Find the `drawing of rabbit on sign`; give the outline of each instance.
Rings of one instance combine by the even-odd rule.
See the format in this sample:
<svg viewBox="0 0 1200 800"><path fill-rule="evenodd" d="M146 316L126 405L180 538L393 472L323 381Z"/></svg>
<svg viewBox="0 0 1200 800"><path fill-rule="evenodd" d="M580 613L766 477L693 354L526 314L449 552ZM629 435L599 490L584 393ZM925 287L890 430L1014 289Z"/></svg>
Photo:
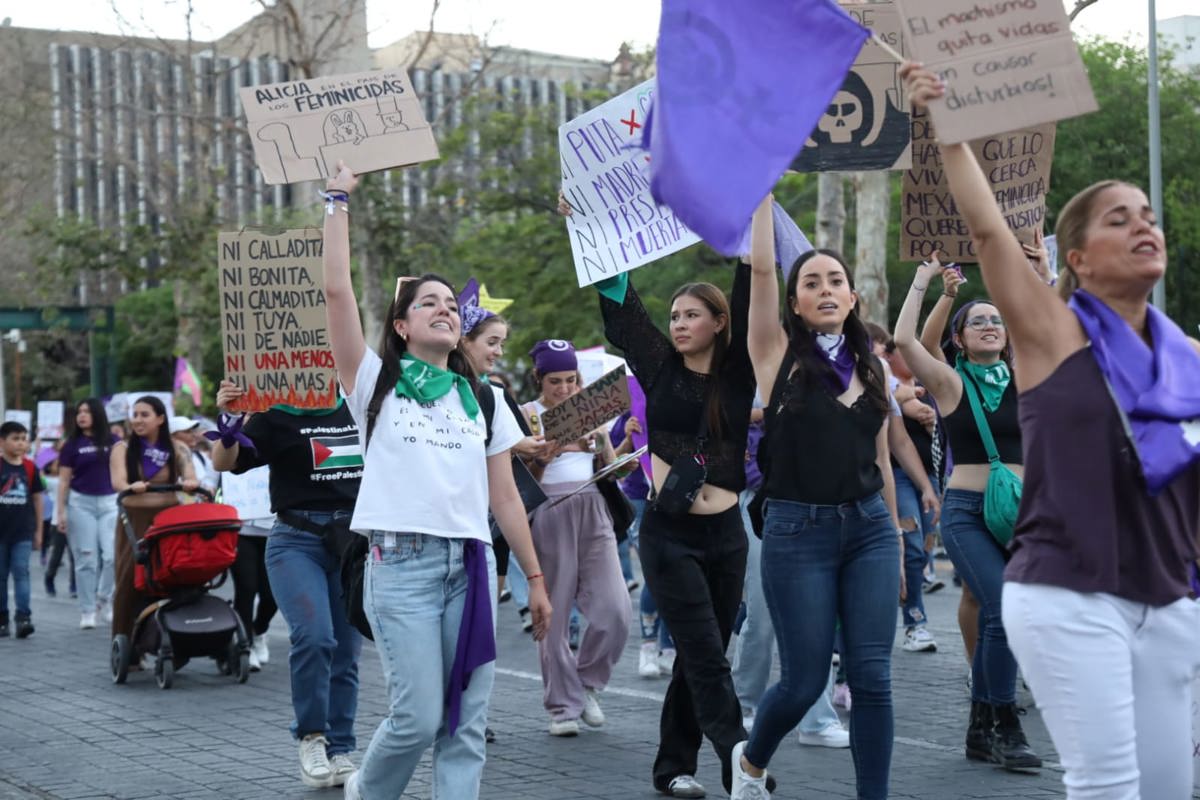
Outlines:
<svg viewBox="0 0 1200 800"><path fill-rule="evenodd" d="M326 145L339 144L349 142L358 146L367 135L366 128L360 115L351 108L344 111L333 111L326 118L323 126Z"/></svg>

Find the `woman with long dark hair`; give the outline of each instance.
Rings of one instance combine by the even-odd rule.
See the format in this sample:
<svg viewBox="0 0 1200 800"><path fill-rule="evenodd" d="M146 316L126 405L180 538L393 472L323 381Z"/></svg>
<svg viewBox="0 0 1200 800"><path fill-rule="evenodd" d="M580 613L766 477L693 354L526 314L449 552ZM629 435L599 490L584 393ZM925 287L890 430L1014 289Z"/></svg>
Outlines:
<svg viewBox="0 0 1200 800"><path fill-rule="evenodd" d="M798 258L786 282L785 328L779 325L779 285L775 270L774 225L769 196L753 214L751 251L752 275L748 346L757 380L766 398L765 468L762 578L781 656L781 680L762 697L748 741L737 744L731 798L767 798L765 770L776 748L826 687L836 625L840 620L845 646L841 654L853 698L850 737L860 799L887 798L893 731L890 662L902 568L886 425L890 404L882 365L872 353L869 336L856 311L857 298L849 268L834 250L812 250Z"/></svg>
<svg viewBox="0 0 1200 800"><path fill-rule="evenodd" d="M388 716L377 728L360 767L345 784L347 799L398 800L426 750L433 745L433 795L466 800L477 796L486 755L485 732L488 703L494 677L496 588L488 518L489 507L529 578L535 638L541 639L550 621L550 609L522 501L512 476L510 450L523 435L497 388L479 385L460 347L461 325L455 292L446 280L431 273L403 284L388 311L379 353L366 346L350 272L349 203L358 179L343 164L329 182L324 232L325 297L329 336L339 380L349 408L363 434L364 472L350 528L369 538L363 604L383 666L388 694Z"/></svg>
<svg viewBox="0 0 1200 800"><path fill-rule="evenodd" d="M80 628L94 629L98 610L108 622L113 618L110 603L114 582L114 535L117 517L116 494L111 484L109 454L115 440L110 430L103 402L96 398L88 398L78 404L67 439L59 455L59 481L56 500L55 526L67 535L75 566L75 583L81 614Z"/></svg>
<svg viewBox="0 0 1200 800"><path fill-rule="evenodd" d="M1004 581L1002 610L1004 627L1062 761L1069 799L1181 800L1192 796L1191 684L1200 664L1200 606L1191 598L1189 581L1200 531L1200 452L1196 428L1200 412L1200 344L1149 303L1150 292L1166 273L1167 246L1153 208L1140 188L1121 181L1100 181L1080 191L1058 212L1056 235L1063 269L1056 294L1029 265L1026 254L1010 231L990 185L968 145L940 145L950 189L975 243L985 284L1012 341L1024 448L1025 486ZM916 63L901 68L911 100L918 108L944 96L943 81Z"/></svg>

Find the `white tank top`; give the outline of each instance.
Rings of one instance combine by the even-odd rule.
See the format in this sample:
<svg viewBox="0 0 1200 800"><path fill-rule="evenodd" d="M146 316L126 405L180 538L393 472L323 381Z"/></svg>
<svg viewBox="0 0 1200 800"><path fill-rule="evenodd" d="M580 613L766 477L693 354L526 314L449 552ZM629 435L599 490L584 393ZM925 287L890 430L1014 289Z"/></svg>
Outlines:
<svg viewBox="0 0 1200 800"><path fill-rule="evenodd" d="M564 452L559 455L546 466L541 480L542 484L550 484L587 481L594 475L594 454L586 452ZM531 402L539 418L544 415L546 408L538 400Z"/></svg>

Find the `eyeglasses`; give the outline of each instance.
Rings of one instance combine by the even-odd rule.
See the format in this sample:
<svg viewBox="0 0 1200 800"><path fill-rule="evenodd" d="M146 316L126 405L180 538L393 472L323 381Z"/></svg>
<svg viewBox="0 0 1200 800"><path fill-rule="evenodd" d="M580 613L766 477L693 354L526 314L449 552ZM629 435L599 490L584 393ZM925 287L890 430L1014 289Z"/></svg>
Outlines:
<svg viewBox="0 0 1200 800"><path fill-rule="evenodd" d="M970 318L965 322L965 327L978 331L991 327L1002 329L1006 328L1002 317L993 315L995 316L979 316Z"/></svg>

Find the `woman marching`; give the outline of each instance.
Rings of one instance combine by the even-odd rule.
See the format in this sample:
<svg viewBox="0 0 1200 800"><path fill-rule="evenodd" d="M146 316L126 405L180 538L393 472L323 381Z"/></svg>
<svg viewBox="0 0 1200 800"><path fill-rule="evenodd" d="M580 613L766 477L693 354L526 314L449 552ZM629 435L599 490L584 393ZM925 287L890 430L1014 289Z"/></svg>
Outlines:
<svg viewBox="0 0 1200 800"><path fill-rule="evenodd" d="M81 612L80 629L94 629L98 610L109 623L112 618L111 602L114 580L114 551L117 517L116 494L113 490L109 465L109 454L115 440L109 428L103 402L89 397L78 404L72 430L59 455L59 480L55 508L55 526L67 536L75 566L75 583Z"/></svg>
<svg viewBox="0 0 1200 800"><path fill-rule="evenodd" d="M620 349L646 394L646 418L652 467L653 492L640 525L639 552L644 574L662 620L669 628L677 653L661 714L659 747L653 768L653 783L658 792L677 797L703 797L706 791L695 779L699 747L707 736L721 762L723 787L731 788L733 747L745 738L741 709L725 654L742 597L747 546L738 497L745 484L744 458L755 385L745 344L749 283L749 267L737 266L731 304L713 284L691 283L679 288L672 297L668 339L653 322L624 274L601 285L600 302L607 340Z"/></svg>
<svg viewBox="0 0 1200 800"><path fill-rule="evenodd" d="M509 451L523 435L498 390L488 385L478 394L474 374L460 348L461 325L455 294L444 279L430 274L404 283L388 311L380 353L366 347L350 272L349 201L358 179L342 164L328 185L324 235L325 288L328 329L338 375L347 405L363 433L364 473L351 527L369 540L362 604L382 660L388 695L389 713L376 730L359 769L345 784L348 800L399 800L425 751L433 745L432 796L467 800L478 796L485 755L485 727L494 674L496 589L488 519L489 506L529 579L535 638L541 639L552 617L522 503L513 479Z"/></svg>
<svg viewBox="0 0 1200 800"><path fill-rule="evenodd" d="M748 346L759 386L770 388L766 410L765 518L763 527L762 578L781 656L781 680L762 697L748 742L736 745L732 799L769 798L764 772L776 748L826 687L836 624L840 620L845 646L842 656L853 697L850 735L859 799L887 798L893 731L889 656L895 634L895 599L899 594L903 564L895 509L886 425L890 405L882 365L871 353L868 333L858 316L852 279L839 254L817 249L800 256L787 279L786 330L780 326L771 201L768 196L754 214L752 230L752 281Z"/></svg>
<svg viewBox="0 0 1200 800"><path fill-rule="evenodd" d="M1200 346L1147 301L1166 268L1166 241L1142 190L1119 180L1096 183L1075 195L1058 214L1056 233L1063 271L1057 296L1029 266L1024 251L1009 230L986 178L966 144L940 146L953 197L971 232L989 294L1006 321L1013 346L1025 455L1025 486L1003 590L1003 625L1061 758L1068 799L1181 800L1192 793L1191 682L1200 664L1200 607L1189 598L1189 565L1196 559L1200 481L1195 418L1200 417ZM932 72L910 62L901 71L915 106L940 99L946 88Z"/></svg>
<svg viewBox="0 0 1200 800"><path fill-rule="evenodd" d="M1011 770L1041 767L1041 761L1028 745L1016 711L1017 664L1007 643L1002 617L1003 576L1008 557L1005 532L991 529L985 520L984 503L993 458L1019 478L1023 472L1022 436L1018 420L1017 388L1011 379L1011 356L1004 320L994 305L982 300L963 305L951 323L952 341L959 354L953 367L932 356L917 338L917 323L923 299L931 281L944 271L937 259L919 266L896 323L895 343L906 364L936 401L955 463L945 494L941 531L945 547L957 571L980 604L978 631L972 662L972 703L964 750L968 759L991 761Z"/></svg>

